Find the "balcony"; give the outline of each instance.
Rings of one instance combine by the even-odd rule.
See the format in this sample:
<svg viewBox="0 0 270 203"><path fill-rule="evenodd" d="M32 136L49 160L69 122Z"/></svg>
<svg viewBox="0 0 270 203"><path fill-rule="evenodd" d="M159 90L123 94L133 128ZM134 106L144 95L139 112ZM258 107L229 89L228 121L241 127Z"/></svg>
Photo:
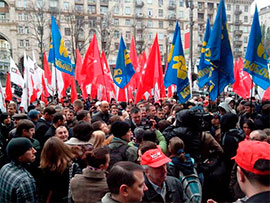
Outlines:
<svg viewBox="0 0 270 203"><path fill-rule="evenodd" d="M241 47L242 45L242 41L240 40L236 40L233 42L235 48L236 47Z"/></svg>
<svg viewBox="0 0 270 203"><path fill-rule="evenodd" d="M136 25L136 29L139 30L143 30L145 27L143 23L139 23Z"/></svg>
<svg viewBox="0 0 270 203"><path fill-rule="evenodd" d="M198 18L198 23L205 23L204 18Z"/></svg>
<svg viewBox="0 0 270 203"><path fill-rule="evenodd" d="M234 35L237 36L241 36L243 32L242 30L234 30Z"/></svg>
<svg viewBox="0 0 270 203"><path fill-rule="evenodd" d="M176 20L176 14L172 13L174 14L169 14L168 19L171 20Z"/></svg>
<svg viewBox="0 0 270 203"><path fill-rule="evenodd" d="M109 1L107 0L101 0L100 3L100 5L108 5Z"/></svg>
<svg viewBox="0 0 270 203"><path fill-rule="evenodd" d="M144 2L141 0L136 0L136 7L141 8L144 6Z"/></svg>
<svg viewBox="0 0 270 203"><path fill-rule="evenodd" d="M137 43L143 43L144 41L143 37L137 37L136 40Z"/></svg>
<svg viewBox="0 0 270 203"><path fill-rule="evenodd" d="M174 3L170 3L168 7L168 10L175 10L176 9L176 5Z"/></svg>
<svg viewBox="0 0 270 203"><path fill-rule="evenodd" d="M204 13L205 12L205 8L204 7L200 7L200 9L198 6L198 12L202 13L203 12Z"/></svg>
<svg viewBox="0 0 270 203"><path fill-rule="evenodd" d="M234 56L237 57L242 57L242 51L234 51Z"/></svg>
<svg viewBox="0 0 270 203"><path fill-rule="evenodd" d="M207 11L208 14L214 14L214 9L212 8L208 8Z"/></svg>
<svg viewBox="0 0 270 203"><path fill-rule="evenodd" d="M144 18L144 14L142 13L136 13L136 17L139 18Z"/></svg>
<svg viewBox="0 0 270 203"><path fill-rule="evenodd" d="M242 23L242 21L238 20L237 20L233 23L236 25L241 25Z"/></svg>
<svg viewBox="0 0 270 203"><path fill-rule="evenodd" d="M84 4L84 0L75 0L75 4Z"/></svg>
<svg viewBox="0 0 270 203"><path fill-rule="evenodd" d="M239 15L243 12L240 10L235 10L234 13L235 15Z"/></svg>

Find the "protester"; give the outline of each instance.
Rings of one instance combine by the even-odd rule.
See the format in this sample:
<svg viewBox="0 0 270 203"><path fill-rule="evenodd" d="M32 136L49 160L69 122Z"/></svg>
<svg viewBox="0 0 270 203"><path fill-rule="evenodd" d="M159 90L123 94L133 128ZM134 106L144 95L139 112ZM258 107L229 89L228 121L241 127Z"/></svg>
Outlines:
<svg viewBox="0 0 270 203"><path fill-rule="evenodd" d="M107 148L97 148L92 151L86 151L84 160L85 160L88 166L84 169L82 174L76 174L71 180L70 187L71 185L71 193L72 199L75 203L84 202L91 203L91 202L95 203L99 201L105 194L105 193L109 191L108 186L106 180L106 176L105 172L108 168L110 156L109 157L109 152Z"/></svg>
<svg viewBox="0 0 270 203"><path fill-rule="evenodd" d="M64 126L60 126L56 128L55 133L55 137L57 137L64 142L66 142L68 139L68 131L66 127Z"/></svg>
<svg viewBox="0 0 270 203"><path fill-rule="evenodd" d="M141 164L145 169L145 183L148 189L148 190L144 192L143 202L184 202L185 200L182 186L180 182L177 178L171 176L167 176L167 172L166 165L167 163L171 162L171 159L165 156L160 149L151 149L145 152L141 157Z"/></svg>
<svg viewBox="0 0 270 203"><path fill-rule="evenodd" d="M81 173L81 169L79 168L78 164L74 163L73 160L75 156L67 145L64 144L60 139L55 137L50 137L45 143L41 155L40 167L42 170L42 176L40 184L39 183L41 194L41 198L43 202L68 202L70 199L70 181L72 177L76 174Z"/></svg>
<svg viewBox="0 0 270 203"><path fill-rule="evenodd" d="M35 154L36 150L33 148L32 144L29 139L21 137L22 138L15 138L10 141L7 146L7 154L11 161L11 162L3 166L0 171L0 202L38 202L36 183L33 177L25 168L26 164L34 162L35 158Z"/></svg>
<svg viewBox="0 0 270 203"><path fill-rule="evenodd" d="M117 163L116 163L110 171L107 178L107 182L109 189L110 192L105 195L101 200L102 203L109 203L124 202L128 203L135 202L141 202L145 191L147 190L147 186L145 184L143 169L140 165L127 161L121 161Z"/></svg>
<svg viewBox="0 0 270 203"><path fill-rule="evenodd" d="M93 114L92 123L96 122L94 121L99 121L101 120L105 122L107 125L109 122L109 120L112 115L109 112L109 105L107 101L102 101L100 105L100 111L94 115Z"/></svg>

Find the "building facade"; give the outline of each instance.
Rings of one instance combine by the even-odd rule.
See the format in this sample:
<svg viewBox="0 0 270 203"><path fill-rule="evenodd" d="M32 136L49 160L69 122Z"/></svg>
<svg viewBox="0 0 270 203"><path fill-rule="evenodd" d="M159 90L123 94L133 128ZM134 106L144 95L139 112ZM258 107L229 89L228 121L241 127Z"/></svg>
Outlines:
<svg viewBox="0 0 270 203"><path fill-rule="evenodd" d="M136 44L137 52L140 53L145 49L148 54L148 50L151 46L156 34L158 36L163 65L167 58L175 27L176 20L180 23L182 39L184 45L184 34L190 30L190 12L192 11L193 17L193 21L192 25L193 29L193 58L194 64L198 62L202 45L207 18L209 18L212 26L213 25L217 11L219 0L71 0L0 0L0 72L5 73L9 64L9 56L13 56L15 63L22 67L22 58L25 50L28 56L32 56L32 50L35 53L38 64L42 65L42 51L48 54L50 41L50 29L51 15L55 16L65 44L73 61L76 58L75 51L77 47L83 56L86 51L90 41L94 33L96 33L100 50L103 49L107 55L109 64L115 64L121 35L122 35L126 43L127 48L129 49L131 37L134 36ZM250 8L253 0L226 0L226 5L228 25L234 57L244 57L247 45L252 19L250 13ZM187 61L189 58L190 50L185 50Z"/></svg>

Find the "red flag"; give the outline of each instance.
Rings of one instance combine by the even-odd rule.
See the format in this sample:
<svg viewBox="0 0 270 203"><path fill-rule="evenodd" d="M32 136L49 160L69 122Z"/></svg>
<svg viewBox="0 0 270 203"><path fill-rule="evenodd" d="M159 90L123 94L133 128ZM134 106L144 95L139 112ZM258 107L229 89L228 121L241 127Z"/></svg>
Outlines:
<svg viewBox="0 0 270 203"><path fill-rule="evenodd" d="M136 98L135 103L138 103L141 98L142 98L144 93L147 91L151 92L151 89L154 89L154 95L155 101L159 100L160 98L165 96L165 88L163 84L163 76L162 65L161 60L157 34L156 36L152 46L151 51L148 58L146 67L144 71L146 71L145 72L142 77L143 83L138 90L138 92Z"/></svg>
<svg viewBox="0 0 270 203"><path fill-rule="evenodd" d="M71 77L71 81L72 79L71 84L71 92L70 96L71 102L72 104L78 97L77 98L77 93L75 79L74 77Z"/></svg>
<svg viewBox="0 0 270 203"><path fill-rule="evenodd" d="M88 49L85 55L83 63L82 68L81 74L86 76L85 80L83 81L83 85L85 86L89 84L104 84L104 81L99 79L98 76L103 75L102 69L101 67L100 54L96 37L95 33L88 48ZM91 90L91 94L93 94L92 92ZM93 99L92 95L91 96Z"/></svg>
<svg viewBox="0 0 270 203"><path fill-rule="evenodd" d="M128 102L126 95L126 87L122 88L124 89L118 88L118 96L117 101L120 102Z"/></svg>
<svg viewBox="0 0 270 203"><path fill-rule="evenodd" d="M188 29L188 25L186 25L186 31L184 35L184 49L189 49L190 47L190 31Z"/></svg>
<svg viewBox="0 0 270 203"><path fill-rule="evenodd" d="M262 100L265 101L267 100L270 101L270 87L266 89L263 96Z"/></svg>
<svg viewBox="0 0 270 203"><path fill-rule="evenodd" d="M234 92L243 98L245 98L245 99L250 97L250 91L253 86L253 83L248 73L244 71L243 70L243 66L244 66L243 62L241 58L239 58L238 64L236 60L235 61L234 72L235 78L235 82L232 87L233 87L233 92Z"/></svg>
<svg viewBox="0 0 270 203"><path fill-rule="evenodd" d="M30 95L30 103L34 102L35 100L36 102L37 96L37 89L34 88L34 82L32 74L30 77L31 77L31 85L33 90L32 91L32 95Z"/></svg>
<svg viewBox="0 0 270 203"><path fill-rule="evenodd" d="M85 78L85 77L86 76L81 74L82 70L82 57L78 49L76 49L76 63L75 74L75 78L78 82L79 85L81 85Z"/></svg>
<svg viewBox="0 0 270 203"><path fill-rule="evenodd" d="M50 84L51 86L52 75L48 62L46 54L46 52L44 52L44 73L45 77L47 80L48 84Z"/></svg>
<svg viewBox="0 0 270 203"><path fill-rule="evenodd" d="M62 79L64 84L64 86L61 93L61 98L65 96L66 96L66 91L69 86L70 86L72 79L73 76L70 75L66 73L62 72L61 71L62 75Z"/></svg>
<svg viewBox="0 0 270 203"><path fill-rule="evenodd" d="M133 66L135 70L137 69L138 65L137 53L135 43L134 38L133 36L131 40L130 51L130 58Z"/></svg>
<svg viewBox="0 0 270 203"><path fill-rule="evenodd" d="M41 94L41 102L42 100L45 104L46 106L48 104L47 97L49 97L49 95L45 82L44 75L42 75L42 86L43 90Z"/></svg>
<svg viewBox="0 0 270 203"><path fill-rule="evenodd" d="M7 73L5 92L5 100L7 101L11 101L12 99L12 91L11 86L10 75L11 74Z"/></svg>

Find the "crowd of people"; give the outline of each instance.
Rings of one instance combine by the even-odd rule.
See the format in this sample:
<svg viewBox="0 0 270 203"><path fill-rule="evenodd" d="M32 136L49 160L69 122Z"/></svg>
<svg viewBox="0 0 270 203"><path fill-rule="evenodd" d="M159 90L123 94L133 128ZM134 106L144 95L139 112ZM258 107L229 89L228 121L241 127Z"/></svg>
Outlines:
<svg viewBox="0 0 270 203"><path fill-rule="evenodd" d="M147 101L141 101L137 104L122 102L118 103L112 98L111 102L86 99L78 99L71 103L67 97L60 103L52 103L45 106L41 101L29 106L26 112L22 113L15 102L10 102L7 106L7 112L0 112L0 202L101 202L105 203L122 202L270 202L270 101L256 101L253 97L249 100L237 99L228 96L221 101L213 102L202 96L194 97L185 104L179 104L172 98L156 101L151 98Z"/></svg>

